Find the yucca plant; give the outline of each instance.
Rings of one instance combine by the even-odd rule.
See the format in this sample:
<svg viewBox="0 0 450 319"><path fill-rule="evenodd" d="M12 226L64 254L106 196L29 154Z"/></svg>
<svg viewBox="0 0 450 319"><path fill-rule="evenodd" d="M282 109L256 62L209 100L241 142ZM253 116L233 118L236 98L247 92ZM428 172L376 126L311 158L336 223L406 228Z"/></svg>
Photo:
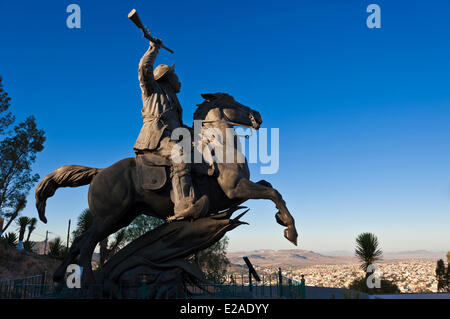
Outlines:
<svg viewBox="0 0 450 319"><path fill-rule="evenodd" d="M23 245L24 250L25 250L29 252L33 252L33 249L35 245L35 242L29 241L28 240L24 242Z"/></svg>
<svg viewBox="0 0 450 319"><path fill-rule="evenodd" d="M84 209L78 217L76 229L72 232L72 236L73 240L88 230L93 223L93 215L90 210L91 209Z"/></svg>
<svg viewBox="0 0 450 319"><path fill-rule="evenodd" d="M57 237L55 238L49 242L49 249L48 254L50 257L59 259L63 257L64 253L64 247L63 245L60 237Z"/></svg>
<svg viewBox="0 0 450 319"><path fill-rule="evenodd" d="M358 235L356 239L356 247L355 251L356 257L360 260L361 264L361 268L366 272L366 276L367 278L370 274L367 273L367 269L369 265L373 264L377 261L381 260L382 256L382 252L379 248L378 238L372 233L363 233Z"/></svg>
<svg viewBox="0 0 450 319"><path fill-rule="evenodd" d="M28 242L30 241L30 237L32 233L36 228L37 220L38 222L37 218L33 218L35 217L31 218L29 223L28 226L28 233L27 237L26 242Z"/></svg>
<svg viewBox="0 0 450 319"><path fill-rule="evenodd" d="M23 241L26 229L26 228L30 222L30 220L28 217L24 216L22 217L21 217L17 220L17 224L19 228L19 241L17 247L18 250L22 250L23 248Z"/></svg>

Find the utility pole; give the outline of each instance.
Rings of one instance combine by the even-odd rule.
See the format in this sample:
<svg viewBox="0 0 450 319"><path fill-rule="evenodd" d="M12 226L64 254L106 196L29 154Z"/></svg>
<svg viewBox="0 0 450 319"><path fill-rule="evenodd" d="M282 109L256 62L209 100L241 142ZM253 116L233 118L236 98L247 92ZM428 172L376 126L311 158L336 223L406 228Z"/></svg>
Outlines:
<svg viewBox="0 0 450 319"><path fill-rule="evenodd" d="M68 227L67 240L67 252L69 248L70 229L71 223L71 219L69 219Z"/></svg>
<svg viewBox="0 0 450 319"><path fill-rule="evenodd" d="M46 235L44 247L44 256L46 253L47 244L48 238L48 233L50 232L46 231Z"/></svg>

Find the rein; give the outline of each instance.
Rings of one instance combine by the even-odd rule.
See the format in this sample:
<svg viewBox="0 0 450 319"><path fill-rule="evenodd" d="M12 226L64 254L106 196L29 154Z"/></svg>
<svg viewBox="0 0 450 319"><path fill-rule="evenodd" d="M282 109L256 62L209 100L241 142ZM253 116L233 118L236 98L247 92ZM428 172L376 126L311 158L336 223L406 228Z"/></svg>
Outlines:
<svg viewBox="0 0 450 319"><path fill-rule="evenodd" d="M218 123L222 122L228 124L232 126L239 126L246 127L251 129L250 134L251 135L242 135L236 134L236 136L241 137L248 138L252 136L253 136L253 126L247 125L240 123L234 122L228 119L228 118L222 110L222 115L228 120L212 120L208 121L202 120L202 126L203 128L203 124ZM250 117L252 121L254 120L252 114L250 114Z"/></svg>
<svg viewBox="0 0 450 319"><path fill-rule="evenodd" d="M253 128L252 126L234 122L227 120L216 120L206 121L202 120L202 127L203 125L203 124L218 123L222 122L233 126L239 126L246 127L251 129L250 134L251 135L242 135L236 134L236 136L241 137L249 138L249 137L253 136Z"/></svg>

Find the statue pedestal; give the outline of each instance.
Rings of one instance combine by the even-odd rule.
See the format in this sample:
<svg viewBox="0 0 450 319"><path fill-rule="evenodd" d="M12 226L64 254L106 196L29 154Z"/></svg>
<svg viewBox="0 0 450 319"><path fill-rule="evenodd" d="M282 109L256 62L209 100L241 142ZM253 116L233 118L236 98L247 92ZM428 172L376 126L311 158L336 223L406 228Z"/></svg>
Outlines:
<svg viewBox="0 0 450 319"><path fill-rule="evenodd" d="M194 221L179 221L162 225L140 237L123 248L115 255L99 270L94 273L97 287L102 285L104 292L112 294L112 298L185 298L189 293L188 286L197 286L206 282L203 272L197 264L188 258L209 247L217 242L229 231L244 223L238 220L243 214L234 219L229 219L237 207L224 213L198 219Z"/></svg>

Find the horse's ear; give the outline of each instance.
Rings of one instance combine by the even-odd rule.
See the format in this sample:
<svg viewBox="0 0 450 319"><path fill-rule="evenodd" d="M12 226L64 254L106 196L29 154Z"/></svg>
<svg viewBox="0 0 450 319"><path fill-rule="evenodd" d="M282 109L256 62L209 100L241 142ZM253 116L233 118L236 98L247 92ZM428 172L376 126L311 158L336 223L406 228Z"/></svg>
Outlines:
<svg viewBox="0 0 450 319"><path fill-rule="evenodd" d="M215 99L217 97L213 94L201 94L202 97L207 101L211 101Z"/></svg>

